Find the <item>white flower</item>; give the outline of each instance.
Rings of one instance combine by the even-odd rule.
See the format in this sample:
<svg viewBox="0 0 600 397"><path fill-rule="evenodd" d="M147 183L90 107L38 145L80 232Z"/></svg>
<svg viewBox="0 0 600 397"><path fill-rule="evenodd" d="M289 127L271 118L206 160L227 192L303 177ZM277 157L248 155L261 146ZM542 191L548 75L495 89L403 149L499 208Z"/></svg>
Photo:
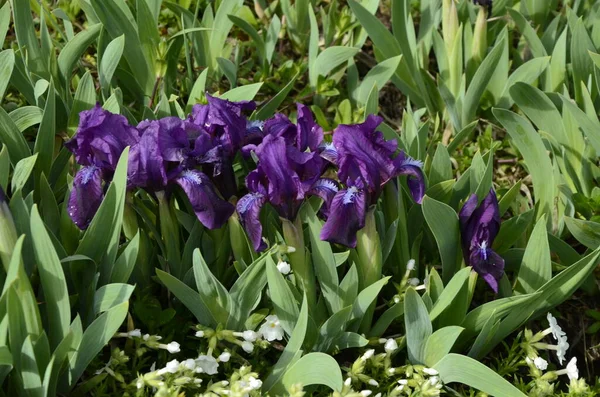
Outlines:
<svg viewBox="0 0 600 397"><path fill-rule="evenodd" d="M362 355L361 359L364 361L368 360L369 359L374 356L375 350L373 349L369 349Z"/></svg>
<svg viewBox="0 0 600 397"><path fill-rule="evenodd" d="M190 370L194 370L196 367L196 361L193 359L186 359L186 360L181 363L186 367L186 368Z"/></svg>
<svg viewBox="0 0 600 397"><path fill-rule="evenodd" d="M211 356L205 355L200 355L195 361L198 368L200 368L205 374L212 375L217 373L219 364L215 358Z"/></svg>
<svg viewBox="0 0 600 397"><path fill-rule="evenodd" d="M370 379L368 382L368 384L375 387L379 386L379 383L375 380L374 379Z"/></svg>
<svg viewBox="0 0 600 397"><path fill-rule="evenodd" d="M158 371L158 374L161 375L168 372L173 374L177 372L178 372L180 364L179 360L174 359L166 364L166 366Z"/></svg>
<svg viewBox="0 0 600 397"><path fill-rule="evenodd" d="M392 367L393 368L390 368L389 367L388 372L390 375L394 375L396 370L396 369Z"/></svg>
<svg viewBox="0 0 600 397"><path fill-rule="evenodd" d="M276 266L279 272L285 275L289 274L291 270L291 267L289 263L285 261L279 261L277 265Z"/></svg>
<svg viewBox="0 0 600 397"><path fill-rule="evenodd" d="M432 386L437 386L435 385L439 383L439 377L435 376L431 376L433 377L429 378L429 381Z"/></svg>
<svg viewBox="0 0 600 397"><path fill-rule="evenodd" d="M270 315L266 317L265 322L260 326L259 332L267 341L282 340L284 333L283 329L280 324L279 318L275 315Z"/></svg>
<svg viewBox="0 0 600 397"><path fill-rule="evenodd" d="M180 344L176 342L170 342L170 343L166 345L166 350L173 354L176 353L180 352Z"/></svg>
<svg viewBox="0 0 600 397"><path fill-rule="evenodd" d="M135 337L140 338L141 336L141 330L139 329L135 329L131 331L130 331L127 333L129 337Z"/></svg>
<svg viewBox="0 0 600 397"><path fill-rule="evenodd" d="M414 270L415 266L415 262L416 263L414 259L410 259L407 263L407 270L410 271Z"/></svg>
<svg viewBox="0 0 600 397"><path fill-rule="evenodd" d="M401 385L406 385L408 384L408 380L406 379L401 379L396 382Z"/></svg>
<svg viewBox="0 0 600 397"><path fill-rule="evenodd" d="M262 387L262 381L251 376L248 380L249 384L249 386L252 390L256 390Z"/></svg>
<svg viewBox="0 0 600 397"><path fill-rule="evenodd" d="M564 336L559 339L556 352L558 358L561 365L565 359L566 351L568 350L569 346L567 340L568 339Z"/></svg>
<svg viewBox="0 0 600 397"><path fill-rule="evenodd" d="M544 359L540 357L536 357L533 361L534 364L538 369L543 371L547 369L548 365L548 362Z"/></svg>
<svg viewBox="0 0 600 397"><path fill-rule="evenodd" d="M256 341L259 336L257 333L251 330L247 330L242 333L242 335L243 339L248 342L252 342Z"/></svg>
<svg viewBox="0 0 600 397"><path fill-rule="evenodd" d="M361 395L367 397L365 396L370 396L372 393L372 391L370 390L362 390L360 393Z"/></svg>
<svg viewBox="0 0 600 397"><path fill-rule="evenodd" d="M146 341L148 341L150 337L150 335L148 334L144 334L143 336L143 340Z"/></svg>
<svg viewBox="0 0 600 397"><path fill-rule="evenodd" d="M351 385L351 381L352 381L350 377L349 377L344 381L344 385L347 387L349 387Z"/></svg>
<svg viewBox="0 0 600 397"><path fill-rule="evenodd" d="M231 354L228 352L224 352L220 354L218 358L218 361L223 362L228 362L230 360Z"/></svg>
<svg viewBox="0 0 600 397"><path fill-rule="evenodd" d="M391 353L398 349L398 345L396 341L395 340L390 338L385 342L384 348L387 353Z"/></svg>
<svg viewBox="0 0 600 397"><path fill-rule="evenodd" d="M200 338L204 337L204 331L197 331L195 334L196 337Z"/></svg>
<svg viewBox="0 0 600 397"><path fill-rule="evenodd" d="M254 346L252 343L253 342L245 341L241 343L241 345L242 349L247 353L252 353Z"/></svg>
<svg viewBox="0 0 600 397"><path fill-rule="evenodd" d="M145 384L145 382L143 378L141 377L137 379L136 386L138 390L143 388Z"/></svg>
<svg viewBox="0 0 600 397"><path fill-rule="evenodd" d="M547 313L547 318L551 332L555 340L559 340L567 334L561 329L561 328L558 324L556 319L551 313Z"/></svg>
<svg viewBox="0 0 600 397"><path fill-rule="evenodd" d="M570 380L576 380L579 378L579 374L577 366L577 359L578 358L574 357L568 363L566 368L567 374Z"/></svg>
<svg viewBox="0 0 600 397"><path fill-rule="evenodd" d="M423 372L428 375L433 376L438 375L439 373L438 371L432 368L427 368L427 367L423 369Z"/></svg>
<svg viewBox="0 0 600 397"><path fill-rule="evenodd" d="M417 278L411 278L408 280L410 285L414 286L418 286L420 284L420 280Z"/></svg>
<svg viewBox="0 0 600 397"><path fill-rule="evenodd" d="M396 304L400 302L400 297L397 295L395 295L393 299Z"/></svg>

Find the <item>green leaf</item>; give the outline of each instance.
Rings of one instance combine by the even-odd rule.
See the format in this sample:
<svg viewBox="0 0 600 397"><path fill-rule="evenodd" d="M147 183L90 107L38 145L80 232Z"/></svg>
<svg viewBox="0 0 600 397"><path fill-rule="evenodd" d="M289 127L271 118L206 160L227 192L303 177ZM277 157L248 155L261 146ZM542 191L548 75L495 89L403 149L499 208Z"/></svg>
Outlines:
<svg viewBox="0 0 600 397"><path fill-rule="evenodd" d="M222 313L212 313L210 307L205 301L203 297L187 285L171 275L159 269L156 269L157 276L160 280L192 313L201 324L214 328L220 323L225 325L226 319L221 319Z"/></svg>
<svg viewBox="0 0 600 397"><path fill-rule="evenodd" d="M233 304L230 294L220 282L212 273L208 267L199 249L195 249L193 255L193 271L198 291L200 295L215 316L219 317L223 325L227 324Z"/></svg>
<svg viewBox="0 0 600 397"><path fill-rule="evenodd" d="M116 261L110 281L113 283L128 283L131 273L133 272L140 248L140 234L139 229L134 237L127 245Z"/></svg>
<svg viewBox="0 0 600 397"><path fill-rule="evenodd" d="M311 87L316 87L319 75L327 76L332 70L348 61L348 60L356 55L360 50L356 48L340 46L333 46L326 49L317 56L313 64L309 65L309 79Z"/></svg>
<svg viewBox="0 0 600 397"><path fill-rule="evenodd" d="M582 85L587 88L588 80L594 73L594 66L592 60L589 55L589 51L597 51L587 32L583 19L580 18L577 22L572 32L570 54L573 73L573 83L575 90L576 101L581 104L583 103Z"/></svg>
<svg viewBox="0 0 600 397"><path fill-rule="evenodd" d="M1 143L7 146L10 157L11 163L14 166L21 160L32 155L26 140L4 108L0 106L0 143Z"/></svg>
<svg viewBox="0 0 600 397"><path fill-rule="evenodd" d="M433 199L425 195L422 204L423 215L436 240L442 262L442 269L443 279L447 282L452 278L457 269L457 260L459 252L460 243L459 236L459 226L458 217L455 211L449 206Z"/></svg>
<svg viewBox="0 0 600 397"><path fill-rule="evenodd" d="M434 367L439 373L440 378L445 384L448 383L458 382L497 397L526 397L526 396L495 372L479 362L469 357L451 353L442 358Z"/></svg>
<svg viewBox="0 0 600 397"><path fill-rule="evenodd" d="M431 321L435 321L438 317L440 315L453 304L459 295L459 293L468 281L470 274L472 270L471 267L466 267L457 272L448 283L439 296L439 297L432 308L429 314Z"/></svg>
<svg viewBox="0 0 600 397"><path fill-rule="evenodd" d="M473 120L474 117L479 106L478 105L483 94L486 88L487 87L501 57L504 47L504 40L500 40L483 61L475 73L465 95L462 111L462 125L465 125Z"/></svg>
<svg viewBox="0 0 600 397"><path fill-rule="evenodd" d="M282 327L289 336L291 334L299 314L299 309L295 297L282 274L277 269L272 259L268 256L266 265L267 269L266 270L270 295L275 312L280 320Z"/></svg>
<svg viewBox="0 0 600 397"><path fill-rule="evenodd" d="M596 222L582 220L565 216L564 220L567 227L573 236L582 244L591 249L597 249L600 245L600 224Z"/></svg>
<svg viewBox="0 0 600 397"><path fill-rule="evenodd" d="M256 115L256 119L261 120L265 120L269 118L273 115L289 94L293 87L297 79L300 75L300 71L294 75L294 76L283 88L262 107L257 111Z"/></svg>
<svg viewBox="0 0 600 397"><path fill-rule="evenodd" d="M6 192L8 186L10 167L10 160L7 148L4 144L0 152L0 188Z"/></svg>
<svg viewBox="0 0 600 397"><path fill-rule="evenodd" d="M19 369L21 373L24 391L30 396L35 397L43 397L42 388L42 380L39 372L37 359L32 340L32 335L28 335L24 341L21 353L21 366Z"/></svg>
<svg viewBox="0 0 600 397"><path fill-rule="evenodd" d="M69 382L69 386L73 387L81 376L87 367L114 335L124 321L128 311L128 301L114 307L102 314L96 319L91 324L85 331L75 353L70 359Z"/></svg>
<svg viewBox="0 0 600 397"><path fill-rule="evenodd" d="M370 93L374 86L380 89L388 82L398 67L403 56L399 55L385 60L378 64L369 71L353 94L353 98L360 104L366 104Z"/></svg>
<svg viewBox="0 0 600 397"><path fill-rule="evenodd" d="M42 59L40 44L36 35L30 3L26 1L10 0L13 12L14 27L18 44L21 49L26 47L28 64L30 70L35 73L41 75L46 73L47 60Z"/></svg>
<svg viewBox="0 0 600 397"><path fill-rule="evenodd" d="M512 105L513 101L509 94L510 90L516 82L521 82L529 84L533 84L536 80L547 68L551 58L547 56L543 57L533 58L517 68L509 77L504 88L502 95L496 106L499 108L509 109Z"/></svg>
<svg viewBox="0 0 600 397"><path fill-rule="evenodd" d="M76 64L90 45L96 40L102 28L102 24L95 24L80 32L71 40L70 40L60 52L58 58L58 67L65 85L71 81L71 75Z"/></svg>
<svg viewBox="0 0 600 397"><path fill-rule="evenodd" d="M0 98L4 98L5 91L10 81L10 78L12 74L15 62L15 58L14 53L11 48L0 52ZM6 5L2 8L6 8ZM0 13L0 19L2 16Z"/></svg>
<svg viewBox="0 0 600 397"><path fill-rule="evenodd" d="M515 145L523 156L529 172L532 178L536 201L539 206L536 210L536 219L539 219L544 213L548 216L547 222L548 227L552 225L552 212L554 200L554 189L555 187L553 173L549 172L553 168L541 138L530 123L522 117L512 112L500 109L493 109L493 114L506 129Z"/></svg>
<svg viewBox="0 0 600 397"><path fill-rule="evenodd" d="M38 154L38 160L36 164L36 169L49 176L54 154L54 150L56 130L56 101L54 85L53 81L51 81L46 100L46 104L36 139L34 149L34 153Z"/></svg>
<svg viewBox="0 0 600 397"><path fill-rule="evenodd" d="M249 314L255 309L259 302L263 291L267 283L267 275L265 270L267 258L270 258L270 251L260 257L247 267L230 289L229 294L231 296L233 312L230 317L228 325L230 329L236 328L243 329L244 324L247 319Z"/></svg>
<svg viewBox="0 0 600 397"><path fill-rule="evenodd" d="M43 115L43 110L36 106L23 106L16 109L9 114L11 118L19 130L19 131L23 132L27 129L33 126L41 123Z"/></svg>
<svg viewBox="0 0 600 397"><path fill-rule="evenodd" d="M10 2L6 2L2 8L0 8L0 43L4 43L9 28L11 17L11 13Z"/></svg>
<svg viewBox="0 0 600 397"><path fill-rule="evenodd" d="M113 283L101 287L96 291L94 299L94 313L99 314L105 312L116 306L128 301L135 287L131 285L118 283Z"/></svg>
<svg viewBox="0 0 600 397"><path fill-rule="evenodd" d="M237 66L230 60L226 58L218 57L216 59L218 64L221 71L225 76L229 82L232 89L235 89L237 82Z"/></svg>
<svg viewBox="0 0 600 397"><path fill-rule="evenodd" d="M31 232L35 253L37 260L39 276L41 280L45 298L49 325L48 331L50 340L51 348L54 349L63 340L69 329L71 317L71 313L68 289L63 269L59 258L53 246L44 224L39 215L36 204L34 205L31 212Z"/></svg>
<svg viewBox="0 0 600 397"><path fill-rule="evenodd" d="M253 100L256 95L260 89L263 83L259 83L249 84L235 88L226 92L219 97L222 99L226 99L233 102L240 101Z"/></svg>
<svg viewBox="0 0 600 397"><path fill-rule="evenodd" d="M8 347L9 346L0 346L0 382L4 382L6 376L12 370L13 366L13 360L12 355Z"/></svg>
<svg viewBox="0 0 600 397"><path fill-rule="evenodd" d="M528 242L522 262L519 270L517 279L521 292L528 293L533 293L550 280L552 276L552 265L548 241L545 216L542 216L537 222Z"/></svg>
<svg viewBox="0 0 600 397"><path fill-rule="evenodd" d="M298 360L283 374L282 382L288 391L291 386L299 383L305 387L312 385L324 385L336 391L341 391L343 384L342 373L335 359L329 355L322 353L309 353Z"/></svg>
<svg viewBox="0 0 600 397"><path fill-rule="evenodd" d="M288 342L277 362L272 368L271 372L263 384L262 390L265 392L276 391L281 388L281 378L290 365L297 361L302 353L301 348L305 338L308 324L308 305L305 295L303 301L299 314L297 316L298 319ZM267 263L267 273L270 267Z"/></svg>
<svg viewBox="0 0 600 397"><path fill-rule="evenodd" d="M319 282L325 303L330 313L332 314L340 310L343 306L340 299L339 286L339 282L335 259L331 246L328 242L321 240L320 235L322 227L322 223L317 217L315 212L310 209L308 216L306 220L309 226L309 232L311 244L312 260L316 276Z"/></svg>
<svg viewBox="0 0 600 397"><path fill-rule="evenodd" d="M528 210L517 215L506 221L502 222L499 233L498 234L493 245L493 249L500 253L502 253L507 250L520 238L530 225L534 217L534 210Z"/></svg>
<svg viewBox="0 0 600 397"><path fill-rule="evenodd" d="M200 74L196 80L194 84L190 93L188 101L186 107L186 112L191 112L193 105L199 102L200 99L204 96L206 84L206 81L208 73L208 69L204 69Z"/></svg>
<svg viewBox="0 0 600 397"><path fill-rule="evenodd" d="M412 287L406 290L404 305L404 315L408 356L411 363L416 364L423 364L425 359L425 350L427 341L432 334L432 326L427 309L423 301L419 295Z"/></svg>
<svg viewBox="0 0 600 397"><path fill-rule="evenodd" d="M435 331L428 339L425 348L424 364L429 367L433 367L437 363L450 352L464 328L457 326L448 326Z"/></svg>
<svg viewBox="0 0 600 397"><path fill-rule="evenodd" d="M228 18L236 25L249 35L252 40L253 44L258 52L258 56L262 63L266 63L266 52L265 43L263 39L252 25L243 19L233 15L228 15Z"/></svg>
<svg viewBox="0 0 600 397"><path fill-rule="evenodd" d="M428 178L429 186L433 186L441 182L453 179L452 166L451 160L448 151L444 145L438 143L432 162L431 167Z"/></svg>
<svg viewBox="0 0 600 397"><path fill-rule="evenodd" d="M125 36L121 35L110 42L103 53L102 58L100 62L99 75L100 82L104 95L108 96L113 75L122 57L125 44Z"/></svg>
<svg viewBox="0 0 600 397"><path fill-rule="evenodd" d="M22 189L26 184L30 177L37 160L38 155L37 153L32 156L23 159L19 161L16 165L14 169L13 177L11 183L11 191L16 192Z"/></svg>
<svg viewBox="0 0 600 397"><path fill-rule="evenodd" d="M371 329L368 336L373 337L381 337L392 323L399 318L404 315L404 306L403 302L398 302L384 312L377 320L375 324Z"/></svg>

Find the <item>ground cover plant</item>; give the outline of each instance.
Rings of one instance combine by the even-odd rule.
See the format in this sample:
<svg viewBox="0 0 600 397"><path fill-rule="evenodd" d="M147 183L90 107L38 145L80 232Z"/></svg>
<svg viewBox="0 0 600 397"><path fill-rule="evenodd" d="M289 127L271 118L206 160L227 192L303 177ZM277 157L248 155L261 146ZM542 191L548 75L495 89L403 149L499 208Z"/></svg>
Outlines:
<svg viewBox="0 0 600 397"><path fill-rule="evenodd" d="M600 2L588 0L347 0L58 0L0 0L0 332L0 394L8 396L485 396L594 396L600 392L599 374L600 152Z"/></svg>

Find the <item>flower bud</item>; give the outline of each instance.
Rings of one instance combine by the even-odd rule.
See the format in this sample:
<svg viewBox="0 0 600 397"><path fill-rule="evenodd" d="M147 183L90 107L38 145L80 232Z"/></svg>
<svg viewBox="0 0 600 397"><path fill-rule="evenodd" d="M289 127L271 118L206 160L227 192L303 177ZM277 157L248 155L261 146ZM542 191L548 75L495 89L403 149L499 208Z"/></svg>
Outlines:
<svg viewBox="0 0 600 397"><path fill-rule="evenodd" d="M455 0L443 0L442 6L443 8L442 13L443 17L442 22L442 33L445 44L446 42L446 47L449 53L452 50L457 34L459 26L459 23Z"/></svg>
<svg viewBox="0 0 600 397"><path fill-rule="evenodd" d="M487 48L487 18L485 9L481 7L478 14L474 29L473 36L471 52L473 61L478 65L482 62L486 54Z"/></svg>

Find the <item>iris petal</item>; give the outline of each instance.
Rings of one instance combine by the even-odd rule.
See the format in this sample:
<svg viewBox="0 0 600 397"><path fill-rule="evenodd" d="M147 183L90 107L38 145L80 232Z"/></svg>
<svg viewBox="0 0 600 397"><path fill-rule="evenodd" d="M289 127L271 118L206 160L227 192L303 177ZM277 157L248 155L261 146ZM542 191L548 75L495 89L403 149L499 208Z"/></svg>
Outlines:
<svg viewBox="0 0 600 397"><path fill-rule="evenodd" d="M505 264L504 259L491 249L487 248L485 254L480 250L472 250L470 256L470 264L477 273L481 275L491 288L497 293L498 291L498 283L504 273L504 266Z"/></svg>
<svg viewBox="0 0 600 397"><path fill-rule="evenodd" d="M128 181L130 186L145 188L152 190L163 190L168 181L165 163L159 145L159 136L161 128L159 121L141 122L138 127L142 132L142 136L139 142L131 148L128 165Z"/></svg>
<svg viewBox="0 0 600 397"><path fill-rule="evenodd" d="M357 232L365 226L365 222L367 205L365 192L355 187L350 188L339 191L334 197L330 206L328 218L324 225L320 235L321 239L327 241L344 245L348 247L355 248L357 243Z"/></svg>
<svg viewBox="0 0 600 397"><path fill-rule="evenodd" d="M329 208L334 197L339 190L337 182L331 179L325 178L320 178L312 187L307 194L319 196L323 201L323 205L320 211L323 216L327 217L329 213Z"/></svg>
<svg viewBox="0 0 600 397"><path fill-rule="evenodd" d="M196 215L202 224L209 229L214 229L222 227L235 210L232 204L222 199L218 196L210 179L202 172L195 170L185 170L181 174L175 181L184 191L188 197Z"/></svg>
<svg viewBox="0 0 600 397"><path fill-rule="evenodd" d="M396 174L401 175L407 175L407 184L413 198L417 203L421 203L425 193L425 179L422 167L422 162L413 159L401 153L395 161L396 165ZM399 159L403 159L399 162L397 160Z"/></svg>
<svg viewBox="0 0 600 397"><path fill-rule="evenodd" d="M261 251L265 249L266 245L262 239L262 226L260 222L260 211L266 200L266 197L260 193L249 193L240 199L237 204L237 211L242 225L245 229L253 246L256 251Z"/></svg>
<svg viewBox="0 0 600 397"><path fill-rule="evenodd" d="M300 151L304 151L308 149L312 151L316 151L318 146L323 140L323 130L314 120L313 116L309 108L303 104L297 103L297 127L296 146Z"/></svg>
<svg viewBox="0 0 600 397"><path fill-rule="evenodd" d="M68 213L73 222L82 230L86 229L89 225L101 204L103 199L102 180L102 173L100 168L95 166L88 166L80 169L76 175L73 182L73 187L71 191L68 203Z"/></svg>

